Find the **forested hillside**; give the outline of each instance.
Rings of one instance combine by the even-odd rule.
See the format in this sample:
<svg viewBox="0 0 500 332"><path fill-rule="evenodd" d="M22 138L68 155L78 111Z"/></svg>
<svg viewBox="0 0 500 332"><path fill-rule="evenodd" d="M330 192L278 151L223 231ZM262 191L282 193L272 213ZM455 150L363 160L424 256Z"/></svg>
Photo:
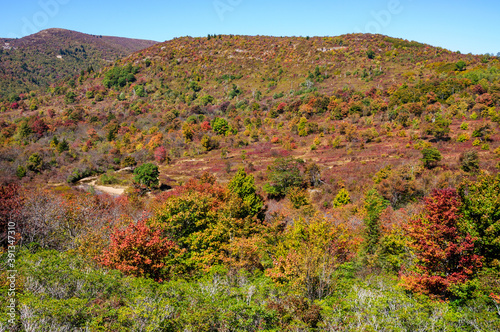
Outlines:
<svg viewBox="0 0 500 332"><path fill-rule="evenodd" d="M50 85L47 91L32 91L0 98L0 221L4 230L15 224L14 236L5 231L1 236L6 262L10 246L16 245L17 318L14 331L468 331L500 330L500 65L498 57L459 54L425 44L380 35L352 34L333 37L282 37L211 35L205 38L178 38L138 51L99 70L84 70ZM2 296L8 299L9 281L2 283Z"/></svg>
<svg viewBox="0 0 500 332"><path fill-rule="evenodd" d="M134 52L154 45L156 42L152 41L104 36L96 36L63 29L48 29L19 39L10 39L0 38L0 97L9 97L15 99L16 95L34 90L45 92L46 88L54 82L69 78L78 74L82 71L92 69L96 70Z"/></svg>

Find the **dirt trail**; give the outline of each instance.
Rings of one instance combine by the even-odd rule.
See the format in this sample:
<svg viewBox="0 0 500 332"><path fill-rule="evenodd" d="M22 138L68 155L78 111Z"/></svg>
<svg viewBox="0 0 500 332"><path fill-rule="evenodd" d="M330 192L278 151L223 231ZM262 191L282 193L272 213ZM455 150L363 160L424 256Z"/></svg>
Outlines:
<svg viewBox="0 0 500 332"><path fill-rule="evenodd" d="M105 186L97 185L94 183L97 181L93 181L90 185L92 185L96 190L111 194L112 195L118 196L123 194L125 191L125 189L123 188L117 188Z"/></svg>
<svg viewBox="0 0 500 332"><path fill-rule="evenodd" d="M122 195L125 191L125 188L119 188L111 187L107 186L97 185L96 184L98 178L96 177L89 177L87 178L82 179L79 181L80 185L78 187L85 189L87 189L92 186L95 190L102 192L107 193L111 195L116 196Z"/></svg>

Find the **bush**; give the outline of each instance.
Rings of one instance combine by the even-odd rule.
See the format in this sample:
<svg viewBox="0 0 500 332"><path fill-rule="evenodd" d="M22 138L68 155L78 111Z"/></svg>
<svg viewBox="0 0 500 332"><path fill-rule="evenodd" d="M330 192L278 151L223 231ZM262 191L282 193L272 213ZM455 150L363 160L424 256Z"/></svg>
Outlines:
<svg viewBox="0 0 500 332"><path fill-rule="evenodd" d="M392 207L396 209L400 208L409 202L418 198L423 194L415 179L413 171L410 167L402 167L400 169L388 172L388 174L383 174L384 178L377 184L377 189L383 197L391 203Z"/></svg>
<svg viewBox="0 0 500 332"><path fill-rule="evenodd" d="M41 171L43 167L43 160L39 153L33 153L29 158L28 160L27 167L30 170L34 172L41 172Z"/></svg>
<svg viewBox="0 0 500 332"><path fill-rule="evenodd" d="M65 101L67 104L71 104L75 102L77 96L75 92L71 91L69 91L65 96Z"/></svg>
<svg viewBox="0 0 500 332"><path fill-rule="evenodd" d="M99 182L104 185L110 185L117 184L120 182L116 176L112 174L110 174L104 173L106 174L102 174L99 179Z"/></svg>
<svg viewBox="0 0 500 332"><path fill-rule="evenodd" d="M211 126L212 126L214 132L220 135L225 135L230 131L230 127L226 119L216 117L212 122Z"/></svg>
<svg viewBox="0 0 500 332"><path fill-rule="evenodd" d="M218 148L219 147L219 143L217 139L209 137L208 135L204 135L201 140L201 145L205 151L210 151Z"/></svg>
<svg viewBox="0 0 500 332"><path fill-rule="evenodd" d="M154 155L155 159L158 163L162 163L167 160L168 160L168 155L166 149L162 146L158 146L154 151Z"/></svg>
<svg viewBox="0 0 500 332"><path fill-rule="evenodd" d="M299 209L304 206L310 205L308 192L302 188L294 187L295 188L291 188L288 192L288 196L292 205L295 209Z"/></svg>
<svg viewBox="0 0 500 332"><path fill-rule="evenodd" d="M63 141L58 142L57 147L56 145L56 150L60 153L64 152L69 150L69 145L65 139L61 140Z"/></svg>
<svg viewBox="0 0 500 332"><path fill-rule="evenodd" d="M167 277L162 269L165 265L164 259L175 246L173 242L161 237L161 229L155 229L147 225L145 220L141 220L136 224L132 221L125 230L115 229L111 236L109 248L102 253L97 259L102 265L119 270L126 274L151 278L160 281Z"/></svg>
<svg viewBox="0 0 500 332"><path fill-rule="evenodd" d="M86 168L82 170L78 169L74 169L70 175L68 176L67 181L69 183L75 183L80 180L87 177L91 176L96 173L97 173L97 171L90 169Z"/></svg>
<svg viewBox="0 0 500 332"><path fill-rule="evenodd" d="M137 164L137 162L133 156L128 156L126 157L125 157L121 164L123 168L124 167L135 167Z"/></svg>
<svg viewBox="0 0 500 332"><path fill-rule="evenodd" d="M147 163L137 167L134 171L134 181L138 184L145 186L148 188L157 187L159 184L159 171L158 166L151 163Z"/></svg>
<svg viewBox="0 0 500 332"><path fill-rule="evenodd" d="M345 188L342 188L337 194L334 199L332 203L333 207L336 208L341 207L350 203L351 203L351 201L349 193Z"/></svg>
<svg viewBox="0 0 500 332"><path fill-rule="evenodd" d="M21 179L26 176L26 168L21 165L19 165L16 170L16 176L20 179Z"/></svg>
<svg viewBox="0 0 500 332"><path fill-rule="evenodd" d="M295 292L312 300L324 298L330 294L336 283L334 275L346 262L353 258L356 251L356 241L348 234L345 225L335 223L323 217L315 216L306 220L301 218L295 219L283 232L281 240L273 250L273 267L265 272L276 284L288 287Z"/></svg>
<svg viewBox="0 0 500 332"><path fill-rule="evenodd" d="M436 167L439 162L442 158L440 151L436 148L432 147L428 148L424 148L422 151L422 159L421 159L425 167L429 169Z"/></svg>
<svg viewBox="0 0 500 332"><path fill-rule="evenodd" d="M269 182L265 184L264 189L269 195L277 197L283 197L291 187L301 187L304 181L301 169L304 162L300 159L296 159L289 157L285 158L277 158L272 165L268 167L268 178Z"/></svg>
<svg viewBox="0 0 500 332"><path fill-rule="evenodd" d="M477 152L475 151L467 151L463 153L462 153L459 158L461 166L461 169L466 172L475 172L479 171L479 157Z"/></svg>
<svg viewBox="0 0 500 332"><path fill-rule="evenodd" d="M457 142L465 142L469 140L470 140L470 136L466 133L464 133L460 134L457 138Z"/></svg>

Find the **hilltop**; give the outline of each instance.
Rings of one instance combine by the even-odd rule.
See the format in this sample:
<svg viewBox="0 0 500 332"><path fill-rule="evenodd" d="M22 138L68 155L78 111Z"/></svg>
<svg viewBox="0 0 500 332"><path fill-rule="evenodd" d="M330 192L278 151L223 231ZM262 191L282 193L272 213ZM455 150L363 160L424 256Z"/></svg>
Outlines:
<svg viewBox="0 0 500 332"><path fill-rule="evenodd" d="M18 39L12 39L0 38L0 97L46 87L55 82L93 67L96 70L118 59L137 51L155 45L155 41L105 36L97 36L64 29L49 29Z"/></svg>
<svg viewBox="0 0 500 332"><path fill-rule="evenodd" d="M197 80L210 93L220 94L223 86L236 81L244 94L259 91L265 95L270 92L289 94L292 89L295 94L302 89L308 79L310 87L315 87L323 92L330 93L346 87L359 90L372 88L385 89L391 85L403 82L414 82L437 74L454 72L456 61L461 59L474 63L478 61L479 57L470 55L462 55L440 48L416 42L393 38L387 36L366 34L353 34L334 37L314 37L310 38L251 36L233 36L221 35L208 38L179 38L156 45L119 62L137 64L147 61L153 65L145 71L154 72L158 76L170 76L169 81L175 85ZM164 72L159 74L155 65L161 66Z"/></svg>

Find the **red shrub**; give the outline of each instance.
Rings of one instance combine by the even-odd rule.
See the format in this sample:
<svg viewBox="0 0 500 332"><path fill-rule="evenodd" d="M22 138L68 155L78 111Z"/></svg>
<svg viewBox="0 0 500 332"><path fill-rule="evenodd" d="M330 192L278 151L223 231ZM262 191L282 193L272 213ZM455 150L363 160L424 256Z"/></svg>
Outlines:
<svg viewBox="0 0 500 332"><path fill-rule="evenodd" d="M47 125L44 121L43 119L37 119L32 123L31 127L32 131L38 135L40 137L48 130L48 126Z"/></svg>
<svg viewBox="0 0 500 332"><path fill-rule="evenodd" d="M160 146L155 149L154 154L155 160L160 163L163 163L166 159L167 155L167 151L166 150L163 146Z"/></svg>
<svg viewBox="0 0 500 332"><path fill-rule="evenodd" d="M207 131L211 130L212 129L209 122L207 121L203 121L205 122L202 122L200 126L202 130Z"/></svg>
<svg viewBox="0 0 500 332"><path fill-rule="evenodd" d="M476 103L481 104L483 104L487 106L491 106L493 105L493 101L492 97L489 93L485 93L481 95L478 95L476 99Z"/></svg>
<svg viewBox="0 0 500 332"><path fill-rule="evenodd" d="M131 222L127 228L123 230L115 229L115 233L111 235L111 242L109 248L96 258L102 265L119 270L128 275L140 276L153 278L157 281L161 281L165 276L162 271L165 266L164 260L168 255L171 249L176 246L173 242L161 237L161 230L152 228L146 225L145 220L141 220L136 223Z"/></svg>

